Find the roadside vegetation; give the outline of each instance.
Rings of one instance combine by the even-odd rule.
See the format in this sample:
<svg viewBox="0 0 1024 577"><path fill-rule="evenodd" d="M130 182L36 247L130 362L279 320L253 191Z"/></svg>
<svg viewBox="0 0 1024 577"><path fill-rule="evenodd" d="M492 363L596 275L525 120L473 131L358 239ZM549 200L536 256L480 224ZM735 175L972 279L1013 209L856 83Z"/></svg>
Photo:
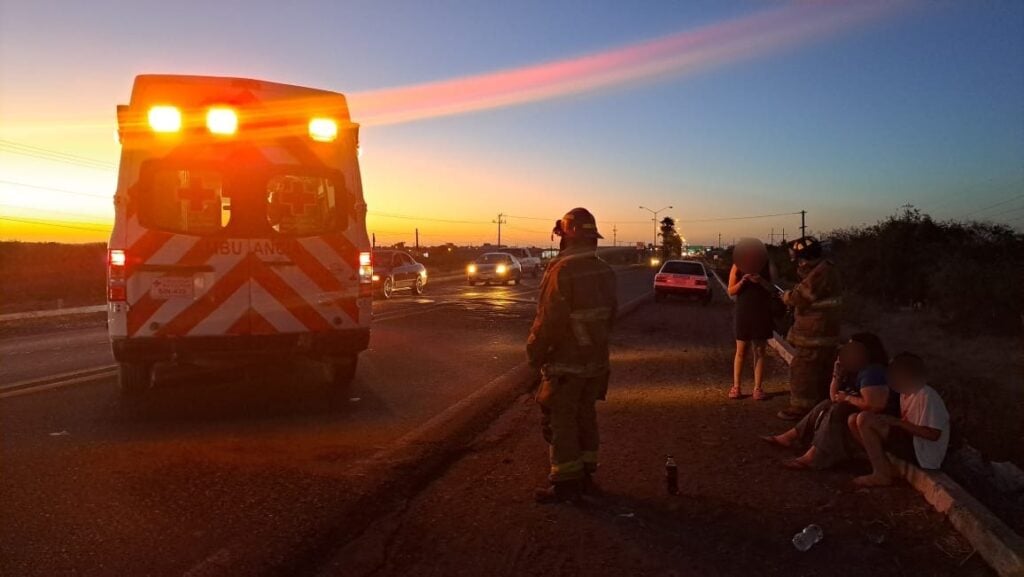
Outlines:
<svg viewBox="0 0 1024 577"><path fill-rule="evenodd" d="M0 314L35 310L103 304L105 300L105 245L101 243L80 244L41 243L6 241L0 244Z"/></svg>

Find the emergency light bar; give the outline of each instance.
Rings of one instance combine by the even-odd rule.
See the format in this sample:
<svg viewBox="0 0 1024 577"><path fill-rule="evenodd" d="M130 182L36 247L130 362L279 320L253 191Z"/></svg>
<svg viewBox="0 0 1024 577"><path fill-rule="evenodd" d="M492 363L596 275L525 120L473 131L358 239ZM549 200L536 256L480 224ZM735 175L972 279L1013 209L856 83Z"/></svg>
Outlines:
<svg viewBox="0 0 1024 577"><path fill-rule="evenodd" d="M175 106L167 105L157 105L150 108L147 116L150 129L156 133L176 133L182 130L183 123L181 110ZM237 134L239 122L237 111L226 106L215 106L207 109L205 117L206 128L211 134L224 136ZM311 139L318 142L333 142L337 140L338 134L338 124L334 119L325 117L313 117L308 124L308 133Z"/></svg>

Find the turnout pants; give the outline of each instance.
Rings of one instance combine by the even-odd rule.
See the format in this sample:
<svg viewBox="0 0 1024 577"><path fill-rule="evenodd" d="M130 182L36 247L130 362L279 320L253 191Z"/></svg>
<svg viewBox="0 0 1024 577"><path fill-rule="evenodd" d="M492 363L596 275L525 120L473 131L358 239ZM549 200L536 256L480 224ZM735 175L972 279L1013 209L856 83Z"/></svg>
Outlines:
<svg viewBox="0 0 1024 577"><path fill-rule="evenodd" d="M790 367L790 406L805 412L815 407L818 403L826 398L834 366L836 351L834 347L796 347Z"/></svg>
<svg viewBox="0 0 1024 577"><path fill-rule="evenodd" d="M604 398L607 387L608 376L588 377L569 375L544 376L536 399L542 410L542 433L549 445L550 465L550 482L559 482L583 478L585 472L593 472L597 469L599 441L596 410L596 401Z"/></svg>

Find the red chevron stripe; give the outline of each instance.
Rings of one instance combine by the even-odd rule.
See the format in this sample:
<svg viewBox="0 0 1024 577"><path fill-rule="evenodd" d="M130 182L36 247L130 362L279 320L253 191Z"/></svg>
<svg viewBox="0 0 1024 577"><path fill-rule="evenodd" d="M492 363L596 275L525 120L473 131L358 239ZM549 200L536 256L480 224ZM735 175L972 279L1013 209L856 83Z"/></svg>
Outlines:
<svg viewBox="0 0 1024 577"><path fill-rule="evenodd" d="M156 336L184 336L211 314L216 311L223 302L248 281L251 258L248 257L243 259L225 274L221 276L202 298L194 302L177 316L159 329Z"/></svg>
<svg viewBox="0 0 1024 577"><path fill-rule="evenodd" d="M359 262L359 249L344 234L330 234L319 237L329 246L347 263L358 268Z"/></svg>
<svg viewBox="0 0 1024 577"><path fill-rule="evenodd" d="M285 243L286 256L322 290L328 292L342 291L343 285L339 279L318 260L303 246L298 242Z"/></svg>
<svg viewBox="0 0 1024 577"><path fill-rule="evenodd" d="M267 320L254 309L250 309L249 313L251 334L267 335L268 334L277 334L279 331Z"/></svg>
<svg viewBox="0 0 1024 577"><path fill-rule="evenodd" d="M127 249L126 254L127 259L126 268L126 277L130 277L134 273L137 266L145 263L175 235L166 232L151 230L146 230L146 232Z"/></svg>
<svg viewBox="0 0 1024 577"><path fill-rule="evenodd" d="M133 336L139 332L148 321L166 301L152 298L148 290L139 300L129 308L127 319L127 332L129 336Z"/></svg>
<svg viewBox="0 0 1024 577"><path fill-rule="evenodd" d="M252 279L257 282L283 307L311 331L323 331L330 330L331 326L325 318L300 295L286 283L275 273L266 267L257 260L252 268Z"/></svg>

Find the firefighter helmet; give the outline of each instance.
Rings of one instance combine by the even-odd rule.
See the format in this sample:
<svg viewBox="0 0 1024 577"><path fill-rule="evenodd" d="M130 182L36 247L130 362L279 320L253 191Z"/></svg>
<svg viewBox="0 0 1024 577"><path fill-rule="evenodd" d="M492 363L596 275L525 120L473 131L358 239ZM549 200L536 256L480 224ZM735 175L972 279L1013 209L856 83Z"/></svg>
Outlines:
<svg viewBox="0 0 1024 577"><path fill-rule="evenodd" d="M572 209L556 222L552 234L569 239L584 238L600 239L604 238L598 231L595 217L586 209L581 207Z"/></svg>
<svg viewBox="0 0 1024 577"><path fill-rule="evenodd" d="M822 244L815 238L810 236L806 236L793 241L789 245L789 252L792 260L796 260L800 259L807 260L819 259L822 255Z"/></svg>

